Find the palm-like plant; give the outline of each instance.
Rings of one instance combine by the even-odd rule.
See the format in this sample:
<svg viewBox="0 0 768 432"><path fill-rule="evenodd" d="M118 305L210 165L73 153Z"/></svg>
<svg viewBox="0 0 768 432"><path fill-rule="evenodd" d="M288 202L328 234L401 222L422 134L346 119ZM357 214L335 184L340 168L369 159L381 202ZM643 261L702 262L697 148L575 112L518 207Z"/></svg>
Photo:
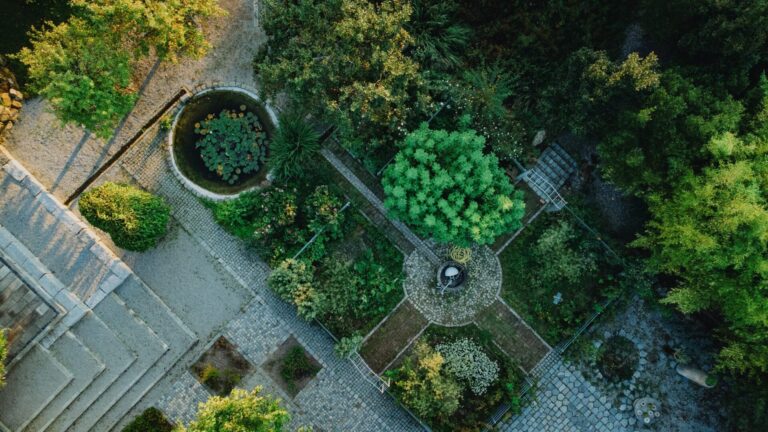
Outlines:
<svg viewBox="0 0 768 432"><path fill-rule="evenodd" d="M413 57L421 64L429 69L446 71L459 67L462 62L460 55L468 45L471 35L471 31L469 27L456 23L455 14L458 6L454 1L413 0L413 12L407 29L414 39Z"/></svg>
<svg viewBox="0 0 768 432"><path fill-rule="evenodd" d="M289 113L281 116L280 121L280 126L272 142L270 160L274 175L282 180L300 177L306 165L310 164L320 149L320 134L309 124L305 120L303 116L297 113Z"/></svg>

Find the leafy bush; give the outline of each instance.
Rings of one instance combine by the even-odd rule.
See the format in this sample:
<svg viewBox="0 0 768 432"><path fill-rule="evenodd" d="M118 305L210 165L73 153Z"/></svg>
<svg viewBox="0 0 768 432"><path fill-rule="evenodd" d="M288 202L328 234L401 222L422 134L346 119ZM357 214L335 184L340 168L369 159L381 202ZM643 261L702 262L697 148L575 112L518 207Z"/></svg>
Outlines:
<svg viewBox="0 0 768 432"><path fill-rule="evenodd" d="M338 343L334 346L334 351L337 356L341 358L346 358L350 357L353 353L358 352L362 346L363 341L364 337L359 334L355 334L348 337L344 337L340 339Z"/></svg>
<svg viewBox="0 0 768 432"><path fill-rule="evenodd" d="M217 203L210 203L216 220L229 232L253 244L271 265L276 265L299 250L315 234L322 232L301 256L314 261L321 259L325 254L326 241L338 238L341 234L340 227L344 220L340 198L329 190L327 186L317 186L300 206L296 189L286 189L276 186L262 190L243 193L235 199ZM330 224L324 231L324 224Z"/></svg>
<svg viewBox="0 0 768 432"><path fill-rule="evenodd" d="M94 226L108 233L117 246L132 251L144 251L155 246L166 233L170 216L170 209L162 198L128 185L108 182L84 193L81 197L78 204L81 214Z"/></svg>
<svg viewBox="0 0 768 432"><path fill-rule="evenodd" d="M288 385L290 391L295 391L295 381L299 380L305 377L315 374L318 370L309 360L305 351L301 346L293 346L282 360L282 364L280 369L280 373L282 377Z"/></svg>
<svg viewBox="0 0 768 432"><path fill-rule="evenodd" d="M256 387L250 392L240 389L234 389L228 397L213 396L206 402L200 405L196 418L187 429L180 425L179 432L281 432L290 420L288 413L280 404L279 400L275 399L270 396L261 396L261 387Z"/></svg>
<svg viewBox="0 0 768 432"><path fill-rule="evenodd" d="M476 395L483 395L491 384L492 384L498 379L499 367L497 363L490 359L480 346L471 340L466 338L462 338L452 342L438 345L436 349L445 359L447 371L458 380L465 383L472 392Z"/></svg>
<svg viewBox="0 0 768 432"><path fill-rule="evenodd" d="M160 410L154 407L150 407L145 410L138 416L131 421L121 432L170 432L174 430L174 427Z"/></svg>
<svg viewBox="0 0 768 432"><path fill-rule="evenodd" d="M267 149L267 134L257 116L250 112L244 112L245 106L241 106L241 112L223 110L217 117L210 113L205 120L195 124L195 133L203 136L196 144L196 148L200 149L201 156L207 168L232 185L239 179L241 175L256 172L264 162Z"/></svg>
<svg viewBox="0 0 768 432"><path fill-rule="evenodd" d="M23 48L16 57L29 69L30 88L47 99L50 103L56 116L64 123L75 123L93 132L101 138L109 138L121 118L131 110L136 98L135 91L132 86L130 55L118 47L116 42L95 29L85 20L73 17L69 21L45 30L36 30L31 33L32 48Z"/></svg>
<svg viewBox="0 0 768 432"><path fill-rule="evenodd" d="M5 362L8 353L7 348L6 332L5 329L0 328L0 388L4 387L5 381Z"/></svg>
<svg viewBox="0 0 768 432"><path fill-rule="evenodd" d="M385 204L393 216L406 222L422 234L433 237L440 242L453 243L459 246L469 246L474 243L485 244L491 243L500 235L519 228L524 211L521 192L515 191L506 175L498 165L497 157L483 153L485 140L473 131L451 132L440 130L431 130L425 125L408 135L400 145L400 150L393 162L384 173L383 184L386 197Z"/></svg>
<svg viewBox="0 0 768 432"><path fill-rule="evenodd" d="M311 125L307 123L301 115L292 113L280 116L280 125L270 145L270 163L276 178L284 180L300 177L305 173L308 166L312 164L320 149L320 136Z"/></svg>
<svg viewBox="0 0 768 432"><path fill-rule="evenodd" d="M399 400L421 418L427 420L450 416L458 409L461 398L461 387L446 370L444 357L423 340L419 340L416 344L412 355L407 357L401 367L386 373L389 377L393 379L392 388Z"/></svg>
<svg viewBox="0 0 768 432"><path fill-rule="evenodd" d="M457 22L456 17L459 5L455 1L435 0L414 0L412 3L413 11L410 22L405 26L414 39L414 45L410 55L422 65L429 65L431 71L453 71L463 63L461 57L469 43L472 31L468 27Z"/></svg>
<svg viewBox="0 0 768 432"><path fill-rule="evenodd" d="M288 259L279 264L277 268L269 275L268 280L269 287L285 300L290 302L296 305L299 315L308 320L314 319L324 311L324 300L321 295L315 287L314 280L314 270L312 266L303 261Z"/></svg>

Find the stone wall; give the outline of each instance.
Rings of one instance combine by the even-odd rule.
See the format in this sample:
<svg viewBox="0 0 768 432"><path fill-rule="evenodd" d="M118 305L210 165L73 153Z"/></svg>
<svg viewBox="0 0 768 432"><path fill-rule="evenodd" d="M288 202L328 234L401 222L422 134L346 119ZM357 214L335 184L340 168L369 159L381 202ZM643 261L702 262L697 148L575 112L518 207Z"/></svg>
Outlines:
<svg viewBox="0 0 768 432"><path fill-rule="evenodd" d="M19 87L12 72L6 66L6 60L0 55L0 143L2 143L4 133L11 129L18 118L20 109L22 108L23 95L18 89Z"/></svg>

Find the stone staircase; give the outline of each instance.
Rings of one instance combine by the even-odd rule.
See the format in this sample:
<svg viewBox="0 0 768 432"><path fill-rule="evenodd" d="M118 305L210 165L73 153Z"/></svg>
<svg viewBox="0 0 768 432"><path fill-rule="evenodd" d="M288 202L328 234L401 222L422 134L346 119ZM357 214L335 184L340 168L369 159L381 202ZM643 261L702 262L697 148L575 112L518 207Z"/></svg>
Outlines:
<svg viewBox="0 0 768 432"><path fill-rule="evenodd" d="M7 169L0 170L0 258L7 260L10 268L22 268L34 263L29 272L15 272L16 277L30 287L35 286L60 315L49 323L9 365L6 385L0 392L0 431L110 431L128 414L175 364L198 343L197 337L150 288L104 246L90 228L38 186L28 173L21 173L13 166L14 175ZM17 292L19 283L15 281L7 293L24 313L29 313L30 300ZM9 273L0 268L4 280L9 279Z"/></svg>
<svg viewBox="0 0 768 432"><path fill-rule="evenodd" d="M570 176L576 171L577 165L570 155L556 143L553 143L543 151L534 167L523 172L519 178L525 181L528 185L539 197L543 201L549 203L548 211L554 211L561 210L566 204L565 200L560 196L559 191L564 185Z"/></svg>

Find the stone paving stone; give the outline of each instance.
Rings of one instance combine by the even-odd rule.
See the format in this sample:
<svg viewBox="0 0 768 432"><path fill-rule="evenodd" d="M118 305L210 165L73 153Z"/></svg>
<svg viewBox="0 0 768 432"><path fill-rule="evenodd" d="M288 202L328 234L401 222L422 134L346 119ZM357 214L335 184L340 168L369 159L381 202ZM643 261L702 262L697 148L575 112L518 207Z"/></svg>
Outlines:
<svg viewBox="0 0 768 432"><path fill-rule="evenodd" d="M209 210L172 175L166 164L167 150L161 137L149 137L144 142L138 143L121 160L122 166L144 187L162 195L172 208L173 217L195 238L200 247L216 259L241 283L256 292L256 298L243 309L242 314L227 325L223 333L235 343L246 358L257 367L291 334L322 364L323 370L294 400L285 402L297 425L313 425L327 431L348 431L369 430L401 432L422 430L419 424L389 396L379 393L348 361L337 358L333 351L333 339L319 326L300 319L296 314L295 309L275 296L265 285L269 268L255 253L216 224ZM156 405L172 419L187 422L191 419L198 403L207 399L194 377L187 372L164 391ZM253 376L245 380L251 385L263 385L266 391L281 395L269 378L257 371ZM374 426L367 420L373 418Z"/></svg>

